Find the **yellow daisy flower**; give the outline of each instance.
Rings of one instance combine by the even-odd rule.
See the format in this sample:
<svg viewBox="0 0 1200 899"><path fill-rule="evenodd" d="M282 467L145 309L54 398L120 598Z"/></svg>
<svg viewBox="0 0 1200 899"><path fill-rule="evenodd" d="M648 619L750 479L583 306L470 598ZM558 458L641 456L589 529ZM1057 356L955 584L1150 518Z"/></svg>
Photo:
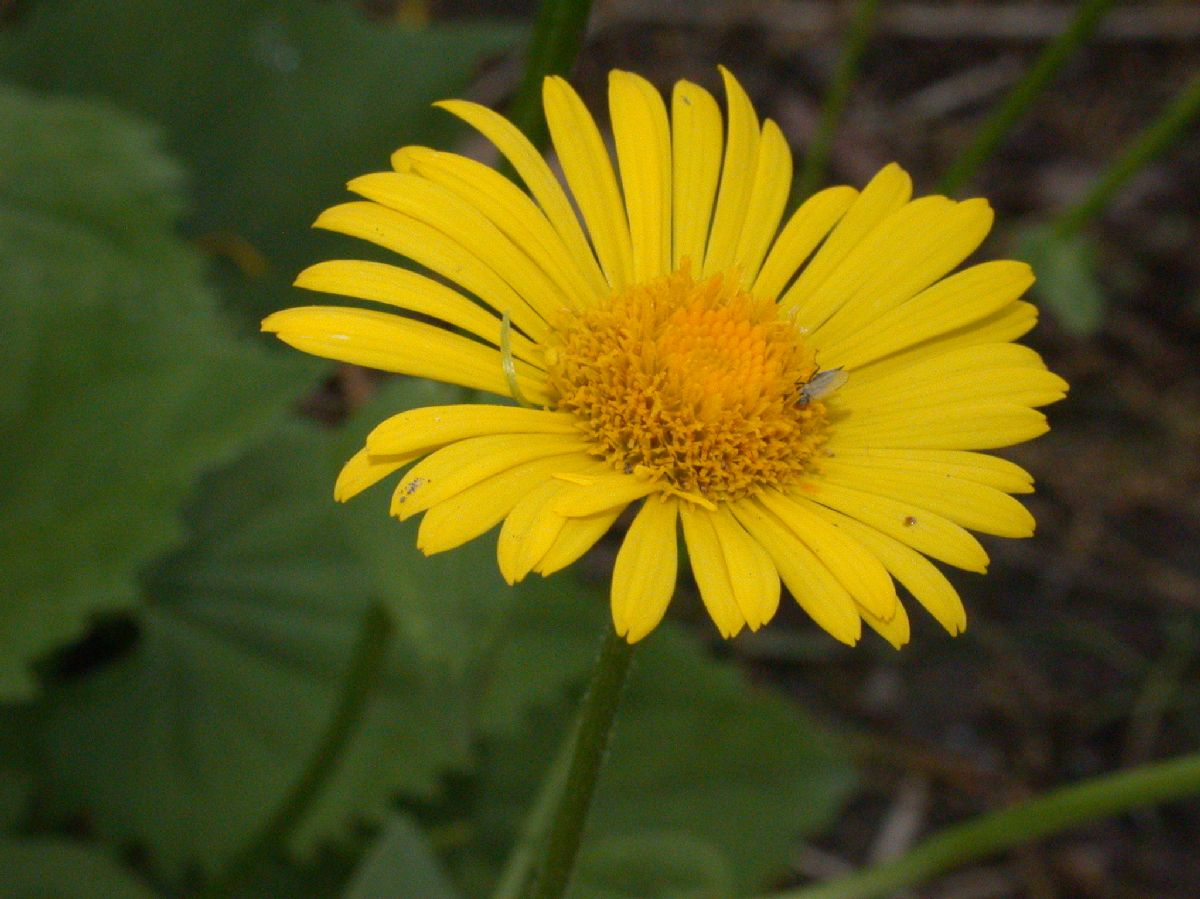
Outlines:
<svg viewBox="0 0 1200 899"><path fill-rule="evenodd" d="M1038 407L1064 397L1067 385L1016 339L1035 324L1036 309L1019 299L1034 279L1027 265L1013 261L987 262L950 274L985 239L993 219L982 199L911 198L911 178L893 163L860 192L845 186L823 190L801 205L780 229L793 173L789 147L776 123L759 119L739 83L723 69L727 121L710 93L685 80L674 86L670 110L647 80L613 71L608 87L616 166L593 119L566 80L546 79L545 115L568 191L517 128L490 109L460 100L437 104L484 134L513 166L526 190L472 159L423 147L404 147L392 156L394 171L364 175L347 186L364 199L328 209L315 226L369 240L404 256L436 277L372 261L323 261L300 274L297 286L385 304L402 313L338 306L295 307L267 317L262 328L317 356L487 391L504 402L417 408L379 423L336 481L335 497L344 500L411 464L394 491L391 512L402 520L423 512L417 543L426 554L452 549L498 525L498 567L509 582L565 568L595 544L629 505L639 505L618 553L612 580L612 615L617 633L634 643L660 622L674 590L680 525L703 602L723 636L761 627L776 613L782 582L817 623L840 641L856 643L864 621L897 647L908 640L909 626L893 577L952 634L966 626L958 593L927 557L965 570L984 571L988 555L968 530L1013 537L1030 536L1034 519L1010 494L1031 492L1032 478L1013 463L979 452L1031 439L1048 429Z"/></svg>

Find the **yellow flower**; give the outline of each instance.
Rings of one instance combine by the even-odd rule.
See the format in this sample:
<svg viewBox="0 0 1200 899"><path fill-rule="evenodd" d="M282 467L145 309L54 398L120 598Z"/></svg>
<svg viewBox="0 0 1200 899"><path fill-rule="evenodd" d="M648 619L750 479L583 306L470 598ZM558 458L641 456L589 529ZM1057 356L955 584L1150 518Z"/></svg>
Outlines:
<svg viewBox="0 0 1200 899"><path fill-rule="evenodd" d="M675 85L670 110L648 81L616 71L608 83L616 168L593 119L565 80L546 79L543 105L569 193L512 123L482 106L457 100L438 104L492 141L522 179L527 192L486 166L456 154L406 146L392 156L394 171L357 177L348 188L364 199L327 209L315 224L395 250L438 277L375 262L331 260L303 271L298 286L388 305L401 313L337 306L311 306L276 312L262 324L288 344L315 355L491 392L504 402L416 408L378 424L338 478L334 496L342 501L412 463L394 492L391 512L402 519L424 512L417 543L426 554L452 549L500 524L497 560L508 582L565 568L595 544L631 503L639 506L615 560L611 613L617 632L633 643L661 621L675 586L680 524L702 600L724 637L767 623L778 608L781 581L817 623L840 641L856 643L864 621L897 647L908 639L909 625L893 577L952 634L965 628L965 612L956 591L927 557L970 571L984 571L988 555L967 529L1011 537L1030 536L1035 522L1011 494L1032 491L1030 475L1008 461L980 452L1034 438L1048 428L1036 407L1061 399L1067 387L1032 350L1012 342L1035 324L1036 309L1019 299L1034 279L1025 263L993 260L950 274L986 237L993 213L982 199L911 198L911 180L897 165L888 165L860 192L843 185L817 193L780 226L791 183L791 154L778 126L758 118L741 86L723 69L727 123L710 93L686 81Z"/></svg>

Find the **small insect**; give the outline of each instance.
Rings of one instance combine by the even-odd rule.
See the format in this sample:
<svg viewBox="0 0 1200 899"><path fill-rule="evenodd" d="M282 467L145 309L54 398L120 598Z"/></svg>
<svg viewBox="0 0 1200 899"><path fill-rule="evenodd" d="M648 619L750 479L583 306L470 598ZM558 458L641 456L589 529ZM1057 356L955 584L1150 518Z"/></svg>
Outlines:
<svg viewBox="0 0 1200 899"><path fill-rule="evenodd" d="M806 381L800 384L798 405L805 406L812 402L824 399L843 386L849 380L849 375L842 367L838 367L822 371L818 370Z"/></svg>

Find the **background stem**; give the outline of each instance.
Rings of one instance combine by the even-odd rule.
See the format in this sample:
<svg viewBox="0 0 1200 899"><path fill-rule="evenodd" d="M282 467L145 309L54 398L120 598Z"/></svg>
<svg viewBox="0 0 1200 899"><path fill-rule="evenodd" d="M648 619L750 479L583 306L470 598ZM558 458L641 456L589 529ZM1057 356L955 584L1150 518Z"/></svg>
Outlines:
<svg viewBox="0 0 1200 899"><path fill-rule="evenodd" d="M806 153L802 169L793 188L793 201L799 203L818 189L824 178L829 149L846 100L857 76L860 61L873 30L878 8L878 0L858 0L834 77L823 102L819 124Z"/></svg>
<svg viewBox="0 0 1200 899"><path fill-rule="evenodd" d="M391 623L386 610L374 605L368 609L336 709L316 750L298 779L256 836L230 861L222 873L201 892L202 899L216 899L230 895L252 874L258 865L282 853L290 836L317 798L342 759L344 751L361 720L362 714L381 673L391 632Z"/></svg>
<svg viewBox="0 0 1200 899"><path fill-rule="evenodd" d="M591 0L543 0L534 27L522 81L506 115L538 149L544 149L549 138L542 106L542 87L545 77L552 75L569 75L582 45L591 8Z"/></svg>
<svg viewBox="0 0 1200 899"><path fill-rule="evenodd" d="M1051 79L1078 48L1088 40L1112 5L1114 0L1088 0L1079 9L1069 27L1048 45L998 107L975 133L974 140L959 155L946 171L938 185L938 191L952 197L971 179L981 164L989 158L1003 139L1045 88Z"/></svg>
<svg viewBox="0 0 1200 899"><path fill-rule="evenodd" d="M1081 201L1056 220L1055 231L1061 236L1066 236L1077 232L1104 210L1117 190L1135 173L1172 145L1180 134L1200 113L1200 75L1196 75L1175 97L1162 115L1139 134L1117 159L1112 162Z"/></svg>
<svg viewBox="0 0 1200 899"><path fill-rule="evenodd" d="M1200 753L1100 777L1058 790L1007 809L988 814L925 840L901 858L825 884L776 894L771 899L868 899L926 882L939 873L1087 822L1097 820L1141 806L1188 797L1200 792Z"/></svg>

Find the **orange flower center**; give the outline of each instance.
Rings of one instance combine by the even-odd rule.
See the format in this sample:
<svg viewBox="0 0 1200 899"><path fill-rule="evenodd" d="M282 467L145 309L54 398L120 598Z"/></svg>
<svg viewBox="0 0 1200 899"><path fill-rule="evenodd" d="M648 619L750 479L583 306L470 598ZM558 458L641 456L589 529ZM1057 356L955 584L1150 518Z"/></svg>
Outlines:
<svg viewBox="0 0 1200 899"><path fill-rule="evenodd" d="M794 323L780 316L776 303L754 297L737 286L736 272L719 275L697 282L686 265L672 274L617 292L604 305L565 317L556 330L557 341L547 351L548 375L559 397L555 408L577 415L595 450L619 470L661 481L664 489L705 504L737 499L765 487L787 486L805 472L827 436L824 404L802 401L799 387L816 373L815 353L807 347Z"/></svg>

